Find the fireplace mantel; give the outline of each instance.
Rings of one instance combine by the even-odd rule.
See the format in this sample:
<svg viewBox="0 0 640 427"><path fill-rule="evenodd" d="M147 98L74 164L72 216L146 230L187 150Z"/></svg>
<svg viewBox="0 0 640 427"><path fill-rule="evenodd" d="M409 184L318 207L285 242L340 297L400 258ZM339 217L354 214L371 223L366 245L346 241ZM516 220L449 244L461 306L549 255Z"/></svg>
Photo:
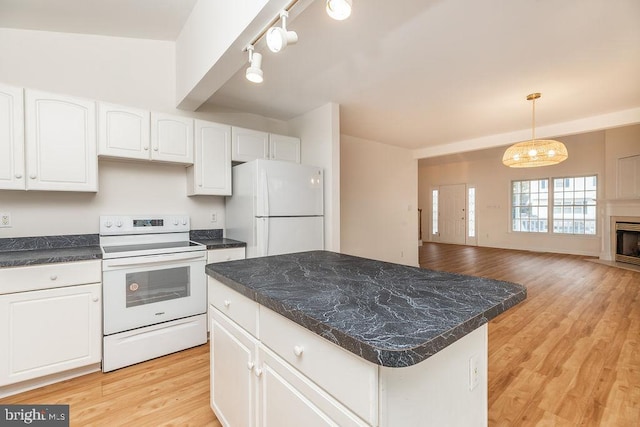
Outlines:
<svg viewBox="0 0 640 427"><path fill-rule="evenodd" d="M599 200L598 202L604 209L604 214L601 216L602 220L602 240L600 260L612 261L615 257L615 247L616 241L615 222L640 222L640 198L634 199L615 199Z"/></svg>

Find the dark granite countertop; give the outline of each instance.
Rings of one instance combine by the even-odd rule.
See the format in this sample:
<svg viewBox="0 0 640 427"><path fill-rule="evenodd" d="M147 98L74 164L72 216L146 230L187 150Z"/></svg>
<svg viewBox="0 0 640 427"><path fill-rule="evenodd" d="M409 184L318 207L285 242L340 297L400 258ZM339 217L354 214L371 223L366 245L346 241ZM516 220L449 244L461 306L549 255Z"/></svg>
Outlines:
<svg viewBox="0 0 640 427"><path fill-rule="evenodd" d="M196 242L206 245L208 250L213 249L219 249L232 248L245 247L246 243L232 239L224 238L217 239L190 239Z"/></svg>
<svg viewBox="0 0 640 427"><path fill-rule="evenodd" d="M189 234L190 240L206 245L208 250L211 249L221 249L230 248L245 247L247 243L231 239L223 238L223 229L205 229L203 230L191 230Z"/></svg>
<svg viewBox="0 0 640 427"><path fill-rule="evenodd" d="M370 362L389 367L405 367L421 362L525 299L527 290L521 285L484 278L435 271L377 261L325 251L307 252L210 264L206 266L207 274L244 295Z"/></svg>
<svg viewBox="0 0 640 427"><path fill-rule="evenodd" d="M97 234L45 236L35 237L5 238L0 239L0 268L66 262L89 260L102 258L102 253L99 244L99 238Z"/></svg>

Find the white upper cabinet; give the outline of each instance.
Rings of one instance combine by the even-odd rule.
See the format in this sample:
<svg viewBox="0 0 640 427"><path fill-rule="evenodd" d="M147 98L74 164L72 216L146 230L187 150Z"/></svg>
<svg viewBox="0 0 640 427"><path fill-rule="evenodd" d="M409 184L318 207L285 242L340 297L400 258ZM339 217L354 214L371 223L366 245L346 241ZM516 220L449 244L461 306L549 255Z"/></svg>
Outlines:
<svg viewBox="0 0 640 427"><path fill-rule="evenodd" d="M199 120L195 120L195 142L194 165L187 168L187 195L231 195L231 168L232 164L231 155L231 126Z"/></svg>
<svg viewBox="0 0 640 427"><path fill-rule="evenodd" d="M257 159L266 159L290 161L300 163L300 151L301 143L299 138L273 134L259 131L235 127L232 127L232 160L236 162L245 162Z"/></svg>
<svg viewBox="0 0 640 427"><path fill-rule="evenodd" d="M148 111L104 103L98 103L98 155L123 158L138 159L150 159L150 115Z"/></svg>
<svg viewBox="0 0 640 427"><path fill-rule="evenodd" d="M151 159L159 161L174 162L186 164L193 164L193 157L194 120L190 118L159 113L151 113Z"/></svg>
<svg viewBox="0 0 640 427"><path fill-rule="evenodd" d="M93 192L97 190L96 111L95 102L86 100L31 90L25 90L25 129L26 151L26 190L83 191Z"/></svg>
<svg viewBox="0 0 640 427"><path fill-rule="evenodd" d="M233 161L243 162L265 158L269 158L269 133L248 129L233 127L232 132L233 147L232 156Z"/></svg>
<svg viewBox="0 0 640 427"><path fill-rule="evenodd" d="M300 138L273 134L269 134L269 158L275 160L282 160L300 163L301 154L300 153L301 143Z"/></svg>
<svg viewBox="0 0 640 427"><path fill-rule="evenodd" d="M0 189L25 189L24 154L24 132L23 121L24 117L23 104L23 92L22 88L0 85Z"/></svg>

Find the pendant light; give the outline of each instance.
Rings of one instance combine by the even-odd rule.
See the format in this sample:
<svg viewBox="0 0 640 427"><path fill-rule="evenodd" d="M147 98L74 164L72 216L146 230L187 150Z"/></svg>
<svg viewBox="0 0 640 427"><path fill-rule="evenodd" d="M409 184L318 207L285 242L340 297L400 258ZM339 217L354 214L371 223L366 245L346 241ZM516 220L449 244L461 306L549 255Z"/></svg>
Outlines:
<svg viewBox="0 0 640 427"><path fill-rule="evenodd" d="M326 0L326 10L328 15L332 18L336 20L345 20L350 16L352 7L352 0Z"/></svg>
<svg viewBox="0 0 640 427"><path fill-rule="evenodd" d="M526 99L533 102L532 115L532 140L518 143L511 146L505 151L502 161L504 165L514 168L520 168L537 167L553 165L560 163L568 158L568 153L565 145L561 142L553 140L536 140L535 135L535 100L541 97L541 93L533 93L528 95Z"/></svg>

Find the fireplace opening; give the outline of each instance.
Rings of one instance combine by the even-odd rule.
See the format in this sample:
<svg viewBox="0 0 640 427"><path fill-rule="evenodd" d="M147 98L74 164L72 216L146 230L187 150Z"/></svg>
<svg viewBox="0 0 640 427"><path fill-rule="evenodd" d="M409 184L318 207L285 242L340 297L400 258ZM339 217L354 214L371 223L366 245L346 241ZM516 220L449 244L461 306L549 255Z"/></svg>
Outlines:
<svg viewBox="0 0 640 427"><path fill-rule="evenodd" d="M615 261L623 262L640 265L640 223L624 222L616 222L616 250Z"/></svg>

